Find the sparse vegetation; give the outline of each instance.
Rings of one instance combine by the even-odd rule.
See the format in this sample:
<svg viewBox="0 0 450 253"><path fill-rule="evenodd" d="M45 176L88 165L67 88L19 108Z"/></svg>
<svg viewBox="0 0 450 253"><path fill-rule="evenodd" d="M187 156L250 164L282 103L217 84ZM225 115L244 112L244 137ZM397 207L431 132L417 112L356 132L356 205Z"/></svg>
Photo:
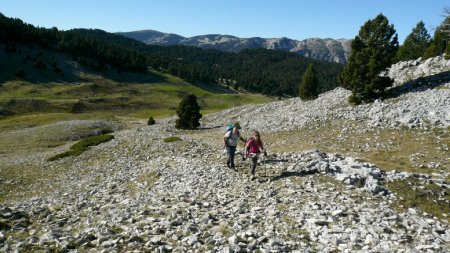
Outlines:
<svg viewBox="0 0 450 253"><path fill-rule="evenodd" d="M151 171L143 171L139 176L136 181L132 182L130 182L129 187L128 186L130 196L135 196L139 191L139 187L144 188L150 190L153 188L156 182L159 178L159 174L157 172Z"/></svg>
<svg viewBox="0 0 450 253"><path fill-rule="evenodd" d="M405 129L380 129L374 128L367 131L361 131L357 126L357 122L347 121L339 121L332 124L313 124L297 131L281 132L268 135L265 138L269 152L300 151L308 150L317 148L332 153L337 153L353 157L358 157L375 164L385 170L394 170L430 174L445 168L449 166L448 155L447 155L450 144L450 133L447 129L426 131L424 130L404 128ZM432 167L438 165L438 168Z"/></svg>
<svg viewBox="0 0 450 253"><path fill-rule="evenodd" d="M221 227L220 225L218 232L222 234L222 236L226 237L227 239L227 237L231 236L232 231L231 230L229 226L225 224L224 223Z"/></svg>
<svg viewBox="0 0 450 253"><path fill-rule="evenodd" d="M450 190L428 182L421 182L422 179L410 177L404 180L399 180L387 183L387 187L398 196L398 202L396 207L405 210L409 208L416 208L431 215L444 219L450 222L450 205ZM447 213L447 216L442 215Z"/></svg>

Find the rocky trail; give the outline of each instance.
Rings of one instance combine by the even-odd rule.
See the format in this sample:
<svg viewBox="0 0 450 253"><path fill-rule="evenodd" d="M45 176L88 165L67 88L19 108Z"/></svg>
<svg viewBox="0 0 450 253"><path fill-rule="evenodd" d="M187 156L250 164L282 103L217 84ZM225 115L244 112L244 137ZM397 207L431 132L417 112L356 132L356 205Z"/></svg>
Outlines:
<svg viewBox="0 0 450 253"><path fill-rule="evenodd" d="M258 167L258 180L249 181L246 162L236 161L241 166L236 172L227 168L224 157L220 157L220 143L213 138L221 133L219 129L209 130L204 133L184 133L171 130L172 121L168 120L156 126L141 127L116 133L114 140L92 149L82 157L74 159L67 174L54 183L58 190L46 196L38 197L17 204L0 206L2 225L0 236L3 251L31 251L52 249L68 252L81 248L86 251L187 252L247 252L257 250L264 252L325 252L336 251L361 252L420 251L426 250L442 252L449 247L450 235L449 224L413 209L401 213L390 206L396 200L396 196L387 192L377 181L407 176L407 173L385 173L376 166L353 159L314 150L298 153L271 154L271 160ZM180 137L180 141L165 143L163 139L175 134Z"/></svg>
<svg viewBox="0 0 450 253"><path fill-rule="evenodd" d="M256 129L260 130L263 138L285 131L298 130L313 124L326 125L341 120L349 120L356 131L363 133L377 129L399 129L403 127L425 129L447 129L450 124L450 83L445 83L438 89L426 89L367 105L353 107L346 102L348 91L337 89L322 95L314 101L304 102L296 98L263 105L245 106L205 116L199 131L182 131L174 129L174 118L160 120L153 126L139 124L129 129L115 132L113 140L94 147L81 155L50 162L44 161L50 154L44 153L31 157L40 164L42 173L63 167L64 172L48 181L50 190L23 200L0 203L0 251L5 252L448 252L450 248L450 226L447 219L435 217L416 208L402 209L398 206L399 197L384 186L387 182L412 177L420 181L422 185L411 185L420 188L429 183L442 188L442 202L448 197L450 186L446 180L449 174L448 159L443 158L435 174L415 174L383 168L353 157L313 149L281 152L271 151L271 146L290 144L289 136L268 146L269 158L260 159L256 181L248 178L248 162L236 157L237 171L226 168L220 140L225 123L240 121L247 134ZM439 154L448 154L448 147L444 142ZM175 136L181 140L165 143L165 138ZM39 189L31 188L22 192L39 192ZM13 159L9 163L19 162Z"/></svg>

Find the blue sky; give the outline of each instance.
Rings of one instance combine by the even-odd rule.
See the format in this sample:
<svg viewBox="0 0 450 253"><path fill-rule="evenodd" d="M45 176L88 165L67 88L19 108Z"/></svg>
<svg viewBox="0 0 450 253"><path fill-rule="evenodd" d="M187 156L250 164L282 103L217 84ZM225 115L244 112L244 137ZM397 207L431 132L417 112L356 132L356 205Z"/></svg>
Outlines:
<svg viewBox="0 0 450 253"><path fill-rule="evenodd" d="M435 27L443 21L443 8L450 5L450 0L278 0L145 0L131 0L127 1L119 0L38 0L0 0L0 12L9 17L19 18L28 23L42 27L56 27L62 30L77 28L96 28L111 32L120 32L150 29L177 34L187 37L206 34L226 34L242 37L256 37L271 38L286 37L299 40L313 37L326 38L354 38L365 21L374 18L378 13L383 13L394 26L397 31L401 43L419 21L423 20L431 35L430 29Z"/></svg>

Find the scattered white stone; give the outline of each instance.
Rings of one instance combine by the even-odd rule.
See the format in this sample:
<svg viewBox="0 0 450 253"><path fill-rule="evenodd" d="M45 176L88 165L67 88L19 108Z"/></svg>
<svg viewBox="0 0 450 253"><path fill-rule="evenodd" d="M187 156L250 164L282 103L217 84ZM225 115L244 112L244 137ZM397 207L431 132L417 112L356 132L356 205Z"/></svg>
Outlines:
<svg viewBox="0 0 450 253"><path fill-rule="evenodd" d="M242 170L248 169L248 161L236 160L238 172L226 168L224 158L216 159L221 142L210 143L198 137L204 132L192 134L174 129L174 117L158 121L157 125L116 132L115 139L92 149L69 162L44 163L43 168L64 168L65 173L53 183L59 187L45 196L14 203L0 204L0 251L21 252L31 248L38 250L75 246L89 251L166 252L326 252L336 251L349 252L359 249L369 252L445 251L450 239L450 228L448 224L412 208L399 213L389 205L397 200L395 195L387 193L380 182L408 178L413 174L395 171L385 172L376 166L358 159L317 151L276 153L270 166L258 166L257 175L261 180L247 180ZM437 127L450 126L450 89L431 89L402 94L398 98L355 107L347 103L348 91L339 88L321 95L317 100L305 102L297 98L260 105L248 105L205 116L202 127L210 127L213 134L221 132L217 127L232 121L240 121L244 129L276 132L301 128L313 122L326 122L337 119L351 119L360 121L362 125L397 128L402 125L419 127L429 123ZM420 174L414 174L423 183L431 181L448 189L448 184ZM398 65L402 71L412 66L425 66L421 61ZM164 144L163 139L170 136L182 136L182 141ZM82 124L95 125L91 122L63 123L68 128ZM346 188L327 181L331 178L347 183ZM410 161L420 161L420 154L411 154ZM415 71L431 73L426 67L417 67ZM434 66L441 61L428 60L427 66ZM368 141L368 145L375 145L376 139ZM14 231L20 231L22 236L15 236Z"/></svg>

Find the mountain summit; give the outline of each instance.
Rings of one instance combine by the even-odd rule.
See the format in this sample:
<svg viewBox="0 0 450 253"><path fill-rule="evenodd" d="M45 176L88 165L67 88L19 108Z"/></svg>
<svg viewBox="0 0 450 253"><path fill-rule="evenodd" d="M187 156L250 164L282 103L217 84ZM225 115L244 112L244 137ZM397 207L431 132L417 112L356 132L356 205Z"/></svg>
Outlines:
<svg viewBox="0 0 450 253"><path fill-rule="evenodd" d="M281 38L262 38L258 37L246 38L241 38L229 35L214 34L202 35L191 37L184 37L176 34L159 32L154 30L140 30L142 31L125 32L121 32L117 34L141 41L147 44L166 45L179 45L194 46L206 49L216 49L228 52L236 52L248 48L262 48L286 51L294 52L309 58L325 61L335 62L345 64L350 53L350 44L351 40L343 39L336 40L329 38L324 39L316 38L312 38L299 41L283 37Z"/></svg>

